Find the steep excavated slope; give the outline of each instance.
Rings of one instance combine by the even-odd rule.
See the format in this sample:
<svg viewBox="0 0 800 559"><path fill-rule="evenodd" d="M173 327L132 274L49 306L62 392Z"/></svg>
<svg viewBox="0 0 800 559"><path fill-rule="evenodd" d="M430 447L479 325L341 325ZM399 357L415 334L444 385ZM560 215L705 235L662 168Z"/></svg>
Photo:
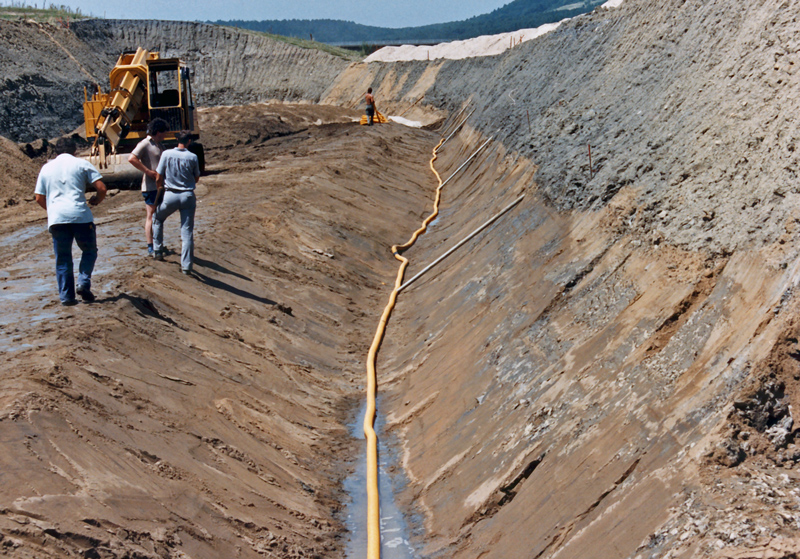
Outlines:
<svg viewBox="0 0 800 559"><path fill-rule="evenodd" d="M639 238L648 243L662 237L672 244L720 252L777 240L798 201L796 171L800 160L794 123L798 111L797 26L793 4L772 2L749 5L719 0L714 2L626 0L620 7L577 18L544 37L516 47L503 56L444 62L353 65L328 92L325 103L357 104L361 84L372 85L385 108L401 111L425 94L421 104L456 112L470 98L477 109L470 122L487 136L495 135L506 147L540 164L537 182L552 205L561 209L600 207L625 185L636 184L644 210L635 216ZM595 176L589 176L587 147L593 145Z"/></svg>
<svg viewBox="0 0 800 559"><path fill-rule="evenodd" d="M77 39L73 33L53 26L27 21L12 22L0 21L0 135L16 141L31 141L38 138L49 138L72 130L82 122L82 105L84 97L84 86L89 86L94 82L106 83L110 65L115 62L93 52L92 47Z"/></svg>
<svg viewBox="0 0 800 559"><path fill-rule="evenodd" d="M727 548L758 544L793 534L797 496L789 491L797 480L793 435L768 430L784 423L800 402L795 356L797 349L793 287L800 270L795 262L786 271L775 265L775 249L739 251L728 257L664 246L643 246L624 226L636 205L634 188L623 189L603 210L556 212L532 185L525 201L498 225L401 295L380 365L389 432L399 439L409 483L402 496L406 504L425 518L424 557L579 557L584 558L659 557L672 548L677 556L700 557ZM412 275L531 184L531 164L496 146L462 178L447 187L445 208L430 236L412 253ZM466 144L449 145L441 161L446 177L477 145L480 137L465 133ZM778 490L773 501L761 501L766 492L752 494L742 476L771 479L764 485ZM730 442L725 432L733 401L747 411Z"/></svg>
<svg viewBox="0 0 800 559"><path fill-rule="evenodd" d="M142 46L159 52L166 57L180 57L195 71L197 103L205 106L241 104L269 101L288 102L315 102L340 72L348 65L348 61L317 50L305 49L271 39L259 34L236 29L189 22L128 21L124 20L91 20L75 24L72 29L78 38L115 59L119 52Z"/></svg>
<svg viewBox="0 0 800 559"><path fill-rule="evenodd" d="M96 82L107 91L109 72L121 52L142 47L159 51L165 56L182 57L195 71L195 93L198 104L206 106L270 101L317 102L324 91L347 64L344 60L320 51L299 48L257 34L197 23L99 20L74 22L69 30L29 21L0 22L0 135L19 142L28 142L38 138L50 138L73 130L83 123L82 107L85 86L92 90Z"/></svg>
<svg viewBox="0 0 800 559"><path fill-rule="evenodd" d="M446 177L490 134L496 138L490 150L445 192L445 209L430 234L413 250L410 276L527 188L529 194L522 206L401 296L380 363L389 431L400 443L408 481L401 498L424 518L423 557L518 558L794 557L799 547L795 536L800 525L795 411L800 405L796 287L800 274L798 257L796 120L798 77L796 3L772 1L759 3L627 0L619 9L597 11L500 57L454 62L353 65L328 92L326 102L356 105L354 93L371 84L387 113L404 111L425 96L406 116L432 121L468 103L477 110L456 144L448 144L439 163ZM589 174L587 148L592 143L595 171Z"/></svg>

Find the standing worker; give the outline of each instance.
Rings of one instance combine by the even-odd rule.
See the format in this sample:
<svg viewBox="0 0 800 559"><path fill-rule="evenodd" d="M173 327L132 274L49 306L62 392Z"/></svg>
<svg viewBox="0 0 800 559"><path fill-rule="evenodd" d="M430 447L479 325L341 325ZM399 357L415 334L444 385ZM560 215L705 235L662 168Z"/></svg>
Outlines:
<svg viewBox="0 0 800 559"><path fill-rule="evenodd" d="M48 212L48 227L53 239L57 283L62 306L71 306L77 304L76 293L86 302L94 301L95 297L91 290L91 277L97 256L96 231L91 210L87 204L85 193L88 186L93 185L97 192L89 199L88 204L95 206L102 202L106 195L106 187L98 170L87 161L74 157L76 150L75 141L70 138L61 138L54 144L57 157L44 165L39 173L35 189L35 197L38 204ZM73 267L72 250L74 240L82 252L76 289Z"/></svg>
<svg viewBox="0 0 800 559"><path fill-rule="evenodd" d="M155 204L158 187L156 181L156 171L161 155L164 150L162 143L168 132L168 125L166 121L160 118L155 118L148 125L146 138L140 141L131 153L128 160L137 169L143 172L142 191L146 208L145 231L148 255L154 254L152 224L156 206Z"/></svg>
<svg viewBox="0 0 800 559"><path fill-rule="evenodd" d="M377 111L374 97L372 94L373 88L369 87L365 96L366 108L366 112L368 119L368 123L370 126L373 125L374 117Z"/></svg>
<svg viewBox="0 0 800 559"><path fill-rule="evenodd" d="M163 260L163 223L174 211L180 211L181 225L181 269L184 274L191 274L193 262L193 232L196 203L195 188L200 176L198 157L186 149L192 141L191 131L185 130L176 134L178 147L163 152L156 171L159 191L158 201L153 220L154 248L154 255L157 260Z"/></svg>

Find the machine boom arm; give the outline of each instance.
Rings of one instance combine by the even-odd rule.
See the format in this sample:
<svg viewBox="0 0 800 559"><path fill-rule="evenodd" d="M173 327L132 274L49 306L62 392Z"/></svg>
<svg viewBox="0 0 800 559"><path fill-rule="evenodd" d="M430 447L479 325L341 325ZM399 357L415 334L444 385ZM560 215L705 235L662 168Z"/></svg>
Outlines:
<svg viewBox="0 0 800 559"><path fill-rule="evenodd" d="M143 48L138 48L129 64L122 64L124 55L109 75L113 94L100 113L95 130L97 136L93 144L91 154L99 157L99 165L105 168L107 155L114 154L120 141L125 137L130 129L132 119L141 108L145 98L148 73L147 62L153 55Z"/></svg>

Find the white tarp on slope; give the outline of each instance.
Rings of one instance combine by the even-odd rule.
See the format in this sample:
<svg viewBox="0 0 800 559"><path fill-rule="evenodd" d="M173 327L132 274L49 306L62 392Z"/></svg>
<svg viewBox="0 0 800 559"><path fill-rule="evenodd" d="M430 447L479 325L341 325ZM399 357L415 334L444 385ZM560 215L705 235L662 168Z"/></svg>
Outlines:
<svg viewBox="0 0 800 559"><path fill-rule="evenodd" d="M376 61L387 62L415 60L452 59L460 59L472 57L497 55L512 47L543 35L557 28L566 19L556 23L547 24L531 29L523 29L518 31L493 35L482 36L471 39L428 46L421 46L405 45L398 47L384 47L366 58L364 62L372 62ZM615 8L622 4L623 0L609 0L600 7L607 8Z"/></svg>
<svg viewBox="0 0 800 559"><path fill-rule="evenodd" d="M387 116L388 120L401 124L408 127L417 128L422 128L423 123L417 121L413 121L400 116Z"/></svg>

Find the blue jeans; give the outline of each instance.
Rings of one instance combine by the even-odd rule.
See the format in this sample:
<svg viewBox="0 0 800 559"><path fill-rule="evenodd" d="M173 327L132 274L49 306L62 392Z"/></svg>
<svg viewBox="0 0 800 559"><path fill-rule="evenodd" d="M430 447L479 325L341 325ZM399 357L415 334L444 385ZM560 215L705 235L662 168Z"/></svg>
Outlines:
<svg viewBox="0 0 800 559"><path fill-rule="evenodd" d="M97 257L96 231L94 223L79 223L75 224L54 224L49 229L52 236L56 262L55 266L60 300L63 302L75 300L76 296L72 254L72 245L74 240L82 252L79 265L78 288L91 289L91 276Z"/></svg>
<svg viewBox="0 0 800 559"><path fill-rule="evenodd" d="M156 210L153 219L153 229L154 249L157 253L163 249L163 225L165 220L176 211L180 211L182 244L181 253L181 269L191 271L193 260L193 251L194 247L193 236L194 219L196 207L196 197L194 191L174 191L166 190L163 200Z"/></svg>

